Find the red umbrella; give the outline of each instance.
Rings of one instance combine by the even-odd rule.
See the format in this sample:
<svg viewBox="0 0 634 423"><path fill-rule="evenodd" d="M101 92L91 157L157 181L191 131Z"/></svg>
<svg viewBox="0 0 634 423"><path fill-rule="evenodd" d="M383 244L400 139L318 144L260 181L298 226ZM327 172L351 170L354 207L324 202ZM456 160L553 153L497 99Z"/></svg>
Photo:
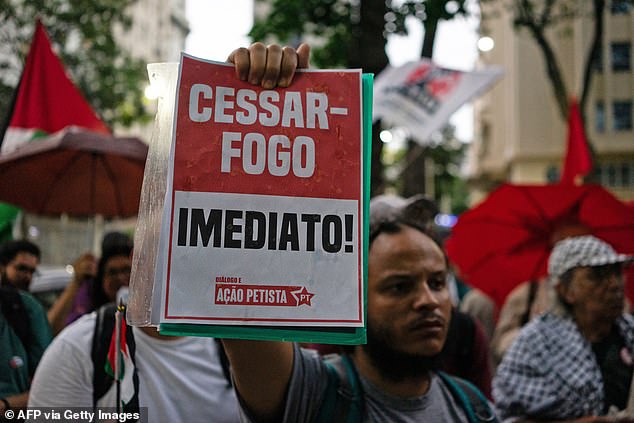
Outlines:
<svg viewBox="0 0 634 423"><path fill-rule="evenodd" d="M66 214L77 217L101 215L107 218L133 216L137 214L148 146L136 137L115 137L78 128L70 127L51 136L29 142L14 152L0 156L0 200L14 204L28 211L41 215L54 215Z"/></svg>
<svg viewBox="0 0 634 423"><path fill-rule="evenodd" d="M492 297L497 304L501 305L509 292L520 283L547 275L547 262L553 243L566 236L585 234L592 234L611 244L620 253L634 254L634 210L598 185L567 186L563 185L544 185L540 186L504 184L488 196L482 203L460 216L446 243L447 252L451 261L457 266L466 283L480 289Z"/></svg>

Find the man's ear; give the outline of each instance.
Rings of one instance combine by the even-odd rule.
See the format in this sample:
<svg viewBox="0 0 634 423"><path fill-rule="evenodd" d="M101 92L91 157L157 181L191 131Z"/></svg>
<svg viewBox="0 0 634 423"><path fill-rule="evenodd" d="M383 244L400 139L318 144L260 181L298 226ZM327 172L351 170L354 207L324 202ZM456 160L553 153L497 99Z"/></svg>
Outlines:
<svg viewBox="0 0 634 423"><path fill-rule="evenodd" d="M572 281L565 283L560 281L555 287L556 292L559 297L567 304L574 304L575 300L574 290L571 285L572 285Z"/></svg>

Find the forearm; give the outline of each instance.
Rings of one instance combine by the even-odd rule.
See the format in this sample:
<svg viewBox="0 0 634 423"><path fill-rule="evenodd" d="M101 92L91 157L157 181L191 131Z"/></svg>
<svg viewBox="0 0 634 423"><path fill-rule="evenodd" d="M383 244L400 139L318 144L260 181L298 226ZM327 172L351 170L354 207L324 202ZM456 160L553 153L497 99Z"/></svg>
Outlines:
<svg viewBox="0 0 634 423"><path fill-rule="evenodd" d="M74 300L81 285L81 281L79 280L73 279L66 287L60 296L50 308L47 314L48 320L54 335L59 333L65 326L66 319L71 309Z"/></svg>
<svg viewBox="0 0 634 423"><path fill-rule="evenodd" d="M249 411L259 421L281 421L284 409L286 395L293 367L293 344L280 342L233 340L225 339L223 343L231 365L231 369L236 388Z"/></svg>
<svg viewBox="0 0 634 423"><path fill-rule="evenodd" d="M4 398L9 404L10 408L14 410L26 408L28 402L29 392L25 391L26 392L5 397ZM4 404L0 404L3 409L1 411L3 416L5 411Z"/></svg>

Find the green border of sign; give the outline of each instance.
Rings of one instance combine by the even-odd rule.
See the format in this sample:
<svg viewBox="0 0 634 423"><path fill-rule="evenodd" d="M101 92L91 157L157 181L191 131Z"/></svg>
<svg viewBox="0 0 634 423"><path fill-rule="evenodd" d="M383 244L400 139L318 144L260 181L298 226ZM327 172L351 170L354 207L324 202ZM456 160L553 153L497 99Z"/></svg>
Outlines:
<svg viewBox="0 0 634 423"><path fill-rule="evenodd" d="M203 336L237 339L288 341L316 343L325 343L347 345L361 344L366 342L366 327L281 327L259 326L219 325L164 323L159 326L160 334L176 336ZM370 175L371 163L373 74L362 74L363 116L363 154L364 158L363 181L363 205L365 218L363 224L363 268L367 270L364 272L363 291L364 311L367 310L367 273L369 222Z"/></svg>

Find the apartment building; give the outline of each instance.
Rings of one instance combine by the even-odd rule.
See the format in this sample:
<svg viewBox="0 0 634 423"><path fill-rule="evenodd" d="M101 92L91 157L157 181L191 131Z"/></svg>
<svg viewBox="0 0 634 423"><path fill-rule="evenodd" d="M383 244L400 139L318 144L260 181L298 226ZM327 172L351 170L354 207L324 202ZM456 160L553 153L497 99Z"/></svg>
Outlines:
<svg viewBox="0 0 634 423"><path fill-rule="evenodd" d="M485 65L494 64L503 66L506 73L502 81L475 103L475 133L466 171L474 193L472 201L476 202L500 182L527 183L546 183L558 181L566 149L567 126L557 108L542 53L526 30L514 30L509 9L499 8L500 2L495 2L498 8L495 17L482 19L481 32L495 40L494 49L480 54L480 62ZM604 18L604 32L585 113L587 136L596 153L597 180L621 199L634 201L634 73L632 59L632 45L634 41L634 8L629 0L607 0ZM581 12L575 20L548 34L560 63L568 90L579 97L583 81L583 69L591 38L593 26L590 1L578 0ZM488 2L483 8L496 6Z"/></svg>

